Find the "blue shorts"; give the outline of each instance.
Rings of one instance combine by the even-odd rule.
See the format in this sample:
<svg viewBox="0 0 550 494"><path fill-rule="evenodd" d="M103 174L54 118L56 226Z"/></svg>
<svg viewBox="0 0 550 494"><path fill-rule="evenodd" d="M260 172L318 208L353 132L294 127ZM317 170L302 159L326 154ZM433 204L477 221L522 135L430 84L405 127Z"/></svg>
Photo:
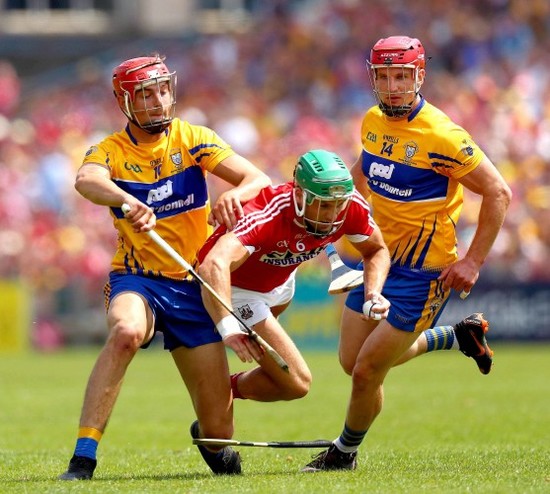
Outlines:
<svg viewBox="0 0 550 494"><path fill-rule="evenodd" d="M154 314L155 322L154 330L163 333L164 341L164 348L171 351L181 346L191 348L215 342L222 341L211 319L202 302L200 286L195 280L174 280L158 277L149 277L140 275L115 273L111 272L105 288L106 305L109 306L111 300L120 293L130 291L138 293L143 296Z"/></svg>
<svg viewBox="0 0 550 494"><path fill-rule="evenodd" d="M438 274L428 275L392 267L382 290L382 294L391 304L387 320L394 327L401 330L411 332L419 332L429 328L434 327L448 300L450 293L450 289L445 290L441 281L437 281ZM364 300L364 284L349 292L346 301L346 306L352 310L361 313Z"/></svg>

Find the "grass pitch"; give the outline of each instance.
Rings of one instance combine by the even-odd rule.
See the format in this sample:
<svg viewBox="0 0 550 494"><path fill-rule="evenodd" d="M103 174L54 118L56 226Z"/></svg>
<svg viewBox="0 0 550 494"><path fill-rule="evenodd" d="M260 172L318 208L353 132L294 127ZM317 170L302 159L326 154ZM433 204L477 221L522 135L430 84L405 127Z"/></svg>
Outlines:
<svg viewBox="0 0 550 494"><path fill-rule="evenodd" d="M130 367L123 390L98 451L98 467L93 481L67 483L55 480L64 471L73 450L84 386L99 349L75 350L52 354L0 355L0 493L63 493L67 492L104 493L325 493L535 493L550 492L550 348L549 344L524 345L495 344L495 367L489 376L481 376L474 362L458 352L438 352L418 358L391 371L385 384L386 405L360 449L357 471L302 474L298 470L319 450L288 450L261 448L239 448L244 461L242 477L213 477L192 443L187 429L194 418L188 395L168 353L154 348L140 352ZM334 439L342 427L351 382L339 367L335 352L316 353L304 352L315 377L309 396L294 402L265 404L239 400L235 402L236 439L255 441ZM232 358L232 370L248 368Z"/></svg>

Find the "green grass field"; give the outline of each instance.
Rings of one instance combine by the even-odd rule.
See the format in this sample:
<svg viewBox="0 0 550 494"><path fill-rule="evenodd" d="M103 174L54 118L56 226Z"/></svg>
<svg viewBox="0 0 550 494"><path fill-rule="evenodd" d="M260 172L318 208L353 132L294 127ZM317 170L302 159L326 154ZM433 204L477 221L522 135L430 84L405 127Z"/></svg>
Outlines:
<svg viewBox="0 0 550 494"><path fill-rule="evenodd" d="M94 481L66 483L54 479L64 471L73 449L84 386L98 349L65 352L52 354L0 355L0 493L60 493L64 492L109 493L214 493L229 492L252 493L447 493L550 493L550 345L495 345L495 366L489 377L480 375L473 361L456 352L441 352L424 356L391 371L386 383L386 405L361 448L356 472L327 472L303 475L299 470L317 450L288 450L261 448L240 448L244 463L242 477L213 477L189 438L188 427L194 417L187 394L168 353L155 349L141 352L132 364L112 419L98 451L99 462ZM335 353L305 353L315 377L309 396L296 402L263 404L239 400L235 405L236 439L255 441L299 440L337 437L343 422L350 382L338 366ZM232 360L232 369L246 368L245 364Z"/></svg>

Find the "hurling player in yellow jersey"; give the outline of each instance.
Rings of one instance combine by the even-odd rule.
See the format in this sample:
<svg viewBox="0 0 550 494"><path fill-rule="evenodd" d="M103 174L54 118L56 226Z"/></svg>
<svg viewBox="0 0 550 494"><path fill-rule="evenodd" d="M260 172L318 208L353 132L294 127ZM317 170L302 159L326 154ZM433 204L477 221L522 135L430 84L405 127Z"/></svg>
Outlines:
<svg viewBox="0 0 550 494"><path fill-rule="evenodd" d="M362 122L362 152L351 171L357 188L371 203L374 220L379 226L391 255L391 267L381 295L392 304L387 315L365 302L364 286L350 291L342 317L339 353L342 368L352 376L352 389L343 431L328 450L321 452L303 471L355 469L357 450L383 405L383 381L390 368L428 351L456 348L475 360L481 372L486 375L492 366L492 354L484 335L489 326L480 313L471 315L455 326L434 326L452 290L469 293L501 227L511 199L511 191L488 157L480 150L466 131L454 123L442 112L426 101L419 91L425 79L426 56L421 41L404 36L392 36L378 41L371 51L368 66L372 86L378 105L368 110ZM476 232L465 255L458 259L456 228L463 201L463 186L482 197Z"/></svg>
<svg viewBox="0 0 550 494"><path fill-rule="evenodd" d="M129 120L125 129L109 136L89 150L77 175L75 187L82 196L96 204L109 207L118 235L118 246L112 262L112 269L105 289L109 335L89 378L81 413L77 443L67 471L59 477L63 480L91 479L96 465L96 449L105 429L121 387L126 369L139 348L147 346L157 331L163 333L164 347L170 351L190 395L198 421L192 423L191 436L231 438L233 433L233 415L230 379L224 344L202 303L199 284L191 280L178 264L160 250L145 233L154 228L190 263L196 262L196 253L211 232L211 224L224 223L230 230L242 214L242 203L252 198L264 187L271 184L270 179L244 158L238 155L212 130L174 118L176 94L176 73L169 70L159 55L128 59L114 69L112 81L117 104ZM240 456L229 447L208 449L200 445L200 453L215 474L241 473ZM224 192L210 211L206 180L207 171L235 186L231 190ZM126 219L120 209L124 203L131 207Z"/></svg>

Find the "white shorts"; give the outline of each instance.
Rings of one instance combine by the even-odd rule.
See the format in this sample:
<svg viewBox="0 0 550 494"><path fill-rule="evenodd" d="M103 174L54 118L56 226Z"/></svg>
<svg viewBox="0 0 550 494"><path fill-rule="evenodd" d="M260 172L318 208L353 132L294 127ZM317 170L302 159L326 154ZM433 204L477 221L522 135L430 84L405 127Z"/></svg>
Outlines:
<svg viewBox="0 0 550 494"><path fill-rule="evenodd" d="M269 316L271 307L282 305L287 303L292 300L295 290L295 271L285 283L268 292L265 293L242 289L237 287L232 286L232 302L233 308L236 313L248 326L252 326L264 320Z"/></svg>

